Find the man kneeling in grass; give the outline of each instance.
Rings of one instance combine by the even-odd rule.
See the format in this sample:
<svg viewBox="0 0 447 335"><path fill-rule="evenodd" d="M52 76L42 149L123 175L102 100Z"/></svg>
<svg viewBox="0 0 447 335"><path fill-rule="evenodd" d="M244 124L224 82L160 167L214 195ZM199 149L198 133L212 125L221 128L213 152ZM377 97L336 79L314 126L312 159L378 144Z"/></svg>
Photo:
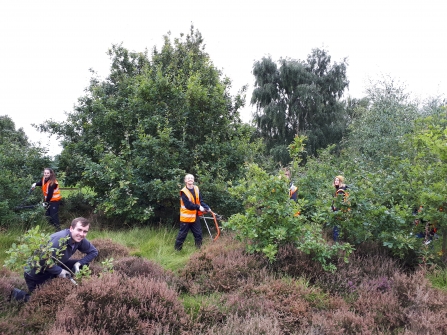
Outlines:
<svg viewBox="0 0 447 335"><path fill-rule="evenodd" d="M29 301L29 295L39 286L49 280L57 277L66 278L70 278L72 273L77 273L84 265L88 265L98 254L97 249L85 238L89 230L89 221L81 217L73 220L69 229L65 229L55 233L50 236L51 244L54 250L53 256L56 262L50 266L40 266L25 270L24 276L29 292L28 294L18 289L13 289L12 296L17 300ZM85 255L82 259L69 259L78 250Z"/></svg>

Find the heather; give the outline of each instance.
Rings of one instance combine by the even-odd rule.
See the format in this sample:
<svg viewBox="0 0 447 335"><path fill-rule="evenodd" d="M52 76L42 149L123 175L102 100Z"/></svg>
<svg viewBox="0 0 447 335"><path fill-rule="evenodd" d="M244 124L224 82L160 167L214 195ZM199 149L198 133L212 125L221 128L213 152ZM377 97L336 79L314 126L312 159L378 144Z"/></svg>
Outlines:
<svg viewBox="0 0 447 335"><path fill-rule="evenodd" d="M447 334L447 291L438 288L445 273L440 268L432 269L427 265L411 267L391 256L388 249L370 243L361 245L349 257L348 264L341 258L334 260L338 271L326 272L320 263L288 244L279 249L276 260L272 263L264 255L247 253L245 245L231 234L223 234L216 242L207 241L200 251L189 250L174 253L169 257L189 257L182 267L172 270L151 259L130 254L139 252L134 246L121 244L115 241L113 233L103 231L100 237L92 238L93 243L98 242L99 258L91 264L92 275L75 286L67 280L60 278L50 281L35 292L28 303L8 301L11 286L24 288L24 282L20 274L3 269L0 275L0 329L3 334L222 334ZM103 272L103 260L113 256L113 272Z"/></svg>

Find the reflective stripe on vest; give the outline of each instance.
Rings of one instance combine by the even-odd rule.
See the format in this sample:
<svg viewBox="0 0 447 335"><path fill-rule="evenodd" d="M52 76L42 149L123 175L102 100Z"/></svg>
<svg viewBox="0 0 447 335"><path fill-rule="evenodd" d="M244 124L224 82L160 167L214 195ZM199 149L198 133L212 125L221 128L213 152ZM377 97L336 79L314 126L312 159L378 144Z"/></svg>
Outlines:
<svg viewBox="0 0 447 335"><path fill-rule="evenodd" d="M185 207L181 196L182 191L188 198L191 203L194 203L200 206L199 192L199 188L196 186L194 186L195 198L194 198L189 189L185 186L180 192L180 221L183 222L194 223L196 220L197 210L190 210Z"/></svg>
<svg viewBox="0 0 447 335"><path fill-rule="evenodd" d="M56 185L54 189L52 199L51 197L50 202L53 202L61 200L61 196L58 183L59 182L55 181L55 185ZM50 184L48 180L45 184L45 178L43 178L42 181L42 191L44 196L45 202L48 194L48 189Z"/></svg>

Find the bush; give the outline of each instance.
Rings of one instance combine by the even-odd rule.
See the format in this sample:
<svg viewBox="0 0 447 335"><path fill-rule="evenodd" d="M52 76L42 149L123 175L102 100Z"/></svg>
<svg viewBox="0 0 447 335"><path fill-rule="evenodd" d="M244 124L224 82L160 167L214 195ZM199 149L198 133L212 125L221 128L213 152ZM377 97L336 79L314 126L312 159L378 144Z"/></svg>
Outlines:
<svg viewBox="0 0 447 335"><path fill-rule="evenodd" d="M47 282L35 290L32 295L30 301L24 304L16 316L8 319L7 325L2 325L2 328L7 327L8 335L39 334L47 334L48 329L51 327L55 320L57 310L65 304L65 296L76 289L76 288L68 279L57 278Z"/></svg>
<svg viewBox="0 0 447 335"><path fill-rule="evenodd" d="M100 238L91 240L91 242L95 247L98 251L98 255L95 259L96 262L100 262L112 258L126 257L129 256L129 249L126 247L108 238Z"/></svg>
<svg viewBox="0 0 447 335"><path fill-rule="evenodd" d="M143 258L137 257L126 257L113 261L113 270L122 273L129 277L134 277L143 276L152 279L152 280L163 281L169 284L173 284L176 280L176 278L172 272L164 270L160 265L152 261Z"/></svg>
<svg viewBox="0 0 447 335"><path fill-rule="evenodd" d="M229 236L224 236L213 243L205 246L197 253L192 255L189 261L181 273L180 278L184 283L185 289L192 294L220 292L228 292L236 289L250 281L254 282L258 282L265 276L267 272L264 266L264 262L261 258L246 253L245 246L241 243L237 243Z"/></svg>
<svg viewBox="0 0 447 335"><path fill-rule="evenodd" d="M93 206L91 206L87 197L84 193L80 192L75 192L66 197L63 198L60 208L60 216L61 222L71 222L74 218L79 217L86 217L86 218L90 217L94 210Z"/></svg>
<svg viewBox="0 0 447 335"><path fill-rule="evenodd" d="M392 278L401 265L396 260L388 256L381 254L371 254L367 256L362 256L362 253L359 254L355 253L350 256L348 264L340 260L337 265L338 269L335 273L323 272L319 273L314 282L323 289L333 294L340 294L343 296L347 296L356 291L356 290L365 280L367 281L380 278Z"/></svg>
<svg viewBox="0 0 447 335"><path fill-rule="evenodd" d="M91 279L83 282L83 285L78 287L76 291L66 297L65 306L56 313L56 321L50 332L63 331L73 333L83 333L87 331L93 334L180 334L187 323L188 319L183 307L180 303L176 292L168 288L166 284L146 277L139 277L129 278L117 273L108 273L97 279Z"/></svg>
<svg viewBox="0 0 447 335"><path fill-rule="evenodd" d="M274 317L254 315L246 316L242 317L236 314L228 317L224 324L214 325L205 332L197 334L199 335L232 335L236 334L241 335L282 335L278 322Z"/></svg>
<svg viewBox="0 0 447 335"><path fill-rule="evenodd" d="M281 246L278 250L276 260L272 264L272 269L276 272L295 277L304 277L312 282L323 274L326 273L320 263L313 260L311 256L299 250L292 244L288 242L288 244Z"/></svg>

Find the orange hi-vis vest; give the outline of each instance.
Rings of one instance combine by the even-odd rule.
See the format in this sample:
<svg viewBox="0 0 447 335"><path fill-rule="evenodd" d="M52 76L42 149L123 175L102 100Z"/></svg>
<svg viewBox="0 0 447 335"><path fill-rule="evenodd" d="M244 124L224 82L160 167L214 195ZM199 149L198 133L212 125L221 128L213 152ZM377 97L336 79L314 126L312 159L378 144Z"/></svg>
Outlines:
<svg viewBox="0 0 447 335"><path fill-rule="evenodd" d="M194 197L191 193L189 189L185 186L180 192L180 221L182 222L193 223L196 221L197 210L190 210L186 208L181 197L181 193L183 192L188 198L191 202L196 204L200 206L199 192L199 188L196 186L194 186L195 198Z"/></svg>
<svg viewBox="0 0 447 335"><path fill-rule="evenodd" d="M294 185L292 184L289 189L289 197L292 198L292 197L297 190L298 188Z"/></svg>
<svg viewBox="0 0 447 335"><path fill-rule="evenodd" d="M55 185L56 185L54 189L52 199L51 197L50 202L53 202L60 201L62 197L60 192L58 183L56 180ZM42 190L44 197L45 201L48 194L48 190L50 183L48 180L45 184L45 178L42 178Z"/></svg>

